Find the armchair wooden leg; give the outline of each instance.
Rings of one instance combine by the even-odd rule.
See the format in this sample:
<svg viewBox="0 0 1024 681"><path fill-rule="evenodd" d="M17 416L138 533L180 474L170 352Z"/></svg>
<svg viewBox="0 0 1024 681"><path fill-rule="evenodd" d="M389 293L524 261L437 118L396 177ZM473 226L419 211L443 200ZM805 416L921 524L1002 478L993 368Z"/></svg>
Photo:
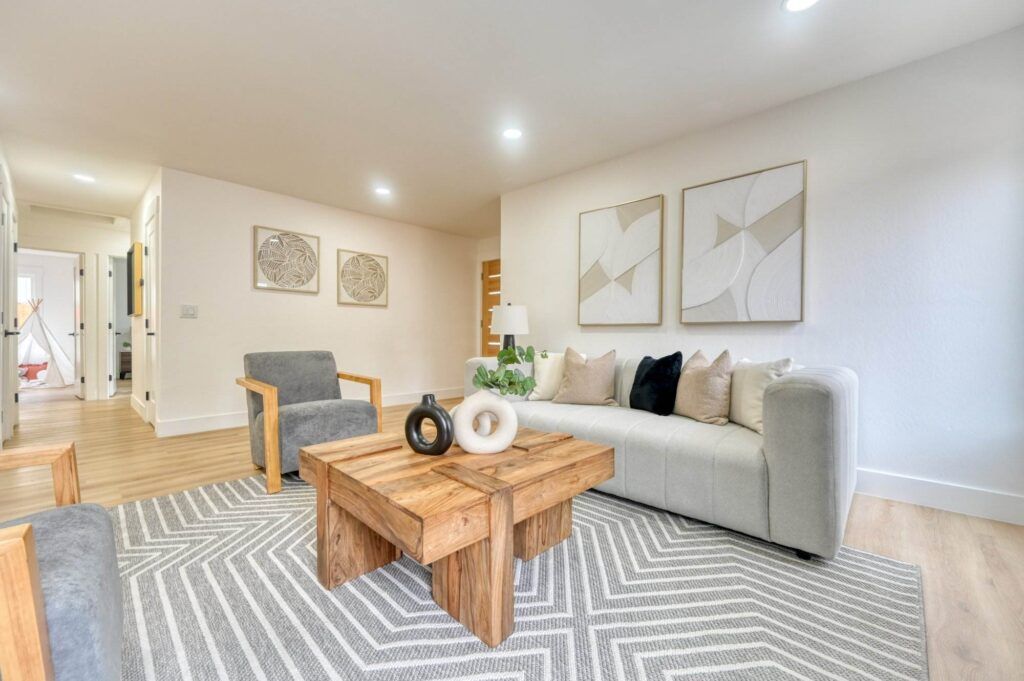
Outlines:
<svg viewBox="0 0 1024 681"><path fill-rule="evenodd" d="M370 388L370 403L376 408L377 414L377 433L383 432L383 416L382 393L381 383L379 379L372 381Z"/></svg>
<svg viewBox="0 0 1024 681"><path fill-rule="evenodd" d="M0 529L0 672L5 680L16 681L51 681L54 676L33 534L29 524Z"/></svg>
<svg viewBox="0 0 1024 681"><path fill-rule="evenodd" d="M282 487L281 474L281 460L279 432L279 417L277 399L272 400L264 400L264 462L267 490L268 495L280 492Z"/></svg>
<svg viewBox="0 0 1024 681"><path fill-rule="evenodd" d="M77 468L77 462L75 448L73 442L51 463L51 467L56 507L80 503L81 499Z"/></svg>

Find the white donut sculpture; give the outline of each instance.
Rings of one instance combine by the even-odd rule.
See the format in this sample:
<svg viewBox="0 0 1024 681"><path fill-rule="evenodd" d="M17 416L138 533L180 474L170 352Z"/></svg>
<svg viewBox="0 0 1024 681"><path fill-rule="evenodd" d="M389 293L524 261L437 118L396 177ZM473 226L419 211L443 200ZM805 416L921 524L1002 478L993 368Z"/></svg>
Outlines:
<svg viewBox="0 0 1024 681"><path fill-rule="evenodd" d="M454 436L457 443L464 451L475 454L492 454L504 451L510 446L516 435L518 428L517 414L507 401L489 391L483 390L469 396L452 411ZM497 425L491 433L492 420L497 420ZM478 428L474 428L474 422L479 422Z"/></svg>

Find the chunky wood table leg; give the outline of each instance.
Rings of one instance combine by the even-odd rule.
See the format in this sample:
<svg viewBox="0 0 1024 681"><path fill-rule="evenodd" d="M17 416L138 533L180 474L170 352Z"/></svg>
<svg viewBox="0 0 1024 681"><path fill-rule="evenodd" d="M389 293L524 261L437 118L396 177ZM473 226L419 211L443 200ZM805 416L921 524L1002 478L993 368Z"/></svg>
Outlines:
<svg viewBox="0 0 1024 681"><path fill-rule="evenodd" d="M462 549L433 563L433 595L436 602L490 647L495 647L512 634L514 628L513 563L513 526L512 487L506 483L463 468L457 465L445 466L451 470L441 472L489 494L489 537Z"/></svg>
<svg viewBox="0 0 1024 681"><path fill-rule="evenodd" d="M523 560L530 560L568 538L572 531L572 499L569 499L526 519L515 525L514 532L514 555Z"/></svg>
<svg viewBox="0 0 1024 681"><path fill-rule="evenodd" d="M401 551L354 516L332 502L329 493L329 465L318 460L314 466L316 472L317 552L317 569L319 582L328 590L385 565L401 557Z"/></svg>

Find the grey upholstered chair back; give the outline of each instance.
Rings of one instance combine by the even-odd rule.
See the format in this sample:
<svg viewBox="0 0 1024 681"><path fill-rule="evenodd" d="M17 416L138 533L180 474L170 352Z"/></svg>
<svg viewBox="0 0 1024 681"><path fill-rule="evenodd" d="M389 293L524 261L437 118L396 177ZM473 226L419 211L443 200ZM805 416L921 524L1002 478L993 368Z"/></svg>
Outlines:
<svg viewBox="0 0 1024 681"><path fill-rule="evenodd" d="M340 399L341 395L334 355L328 351L286 351L249 353L244 356L245 376L270 384L278 388L279 406L323 400ZM251 391L247 391L247 397L251 424L263 409L262 398Z"/></svg>

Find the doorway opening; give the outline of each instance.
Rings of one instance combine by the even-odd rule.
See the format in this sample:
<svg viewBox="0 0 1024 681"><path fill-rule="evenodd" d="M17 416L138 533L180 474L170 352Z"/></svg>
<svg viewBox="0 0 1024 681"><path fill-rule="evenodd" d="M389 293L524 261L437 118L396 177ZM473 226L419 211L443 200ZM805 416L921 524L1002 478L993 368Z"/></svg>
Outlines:
<svg viewBox="0 0 1024 681"><path fill-rule="evenodd" d="M82 278L84 274L84 256L79 253L25 249L18 253L17 272L17 318L18 322L17 355L19 401L23 402L84 399L83 344Z"/></svg>
<svg viewBox="0 0 1024 681"><path fill-rule="evenodd" d="M128 314L128 273L127 256L108 256L108 277L109 281L107 301L108 313L107 334L108 374L107 397L128 396L132 391L132 345L131 320Z"/></svg>

